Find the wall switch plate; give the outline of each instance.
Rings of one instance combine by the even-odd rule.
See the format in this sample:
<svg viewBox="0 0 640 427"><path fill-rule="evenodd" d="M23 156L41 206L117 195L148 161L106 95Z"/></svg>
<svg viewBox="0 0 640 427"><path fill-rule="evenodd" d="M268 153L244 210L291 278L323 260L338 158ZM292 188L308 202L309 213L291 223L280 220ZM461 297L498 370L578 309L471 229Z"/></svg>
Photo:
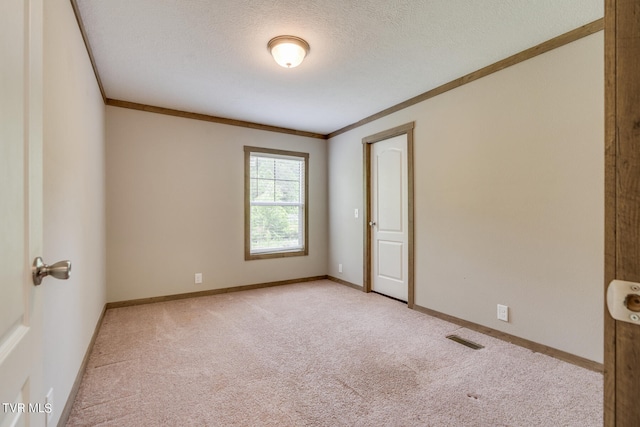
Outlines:
<svg viewBox="0 0 640 427"><path fill-rule="evenodd" d="M203 279L202 273L196 273L195 276L195 284L201 284Z"/></svg>
<svg viewBox="0 0 640 427"><path fill-rule="evenodd" d="M343 272L343 267L341 263L338 266L338 272L341 273Z"/></svg>
<svg viewBox="0 0 640 427"><path fill-rule="evenodd" d="M355 208L357 209L354 209L354 218L357 218L355 219L359 218L359 209Z"/></svg>
<svg viewBox="0 0 640 427"><path fill-rule="evenodd" d="M508 322L508 306L499 304L497 306L497 316L498 320L502 320L503 321Z"/></svg>

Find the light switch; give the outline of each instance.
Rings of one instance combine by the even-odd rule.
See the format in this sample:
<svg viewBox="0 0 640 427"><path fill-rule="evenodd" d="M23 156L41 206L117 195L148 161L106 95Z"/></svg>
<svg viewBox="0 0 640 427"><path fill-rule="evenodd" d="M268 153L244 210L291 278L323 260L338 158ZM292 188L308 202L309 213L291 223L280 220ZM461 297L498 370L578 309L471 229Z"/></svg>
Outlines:
<svg viewBox="0 0 640 427"><path fill-rule="evenodd" d="M357 218L355 219L359 218L359 209L356 208L354 211L354 218Z"/></svg>

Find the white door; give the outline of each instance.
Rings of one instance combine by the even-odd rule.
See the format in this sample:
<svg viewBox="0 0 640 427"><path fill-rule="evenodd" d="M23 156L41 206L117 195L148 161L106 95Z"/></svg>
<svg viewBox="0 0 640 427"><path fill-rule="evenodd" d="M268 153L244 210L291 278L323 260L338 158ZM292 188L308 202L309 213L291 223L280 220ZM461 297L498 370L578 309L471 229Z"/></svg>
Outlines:
<svg viewBox="0 0 640 427"><path fill-rule="evenodd" d="M42 244L42 42L42 0L0 0L0 426L44 426L46 407L42 390L42 325L40 291L32 283L30 266L33 259L41 254Z"/></svg>
<svg viewBox="0 0 640 427"><path fill-rule="evenodd" d="M372 210L371 214L372 276L371 286L373 291L404 301L408 300L408 184L407 133L374 143L371 148L371 202Z"/></svg>

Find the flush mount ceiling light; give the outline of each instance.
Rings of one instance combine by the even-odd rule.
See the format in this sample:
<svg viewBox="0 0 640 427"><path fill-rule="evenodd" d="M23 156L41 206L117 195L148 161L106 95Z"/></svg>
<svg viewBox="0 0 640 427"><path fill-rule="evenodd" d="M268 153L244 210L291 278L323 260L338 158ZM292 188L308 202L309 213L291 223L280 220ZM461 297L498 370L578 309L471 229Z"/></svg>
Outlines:
<svg viewBox="0 0 640 427"><path fill-rule="evenodd" d="M308 53L310 49L309 44L304 40L298 37L285 35L287 36L279 36L275 37L268 42L268 49L274 58L275 61L281 66L287 68L294 68L300 64Z"/></svg>

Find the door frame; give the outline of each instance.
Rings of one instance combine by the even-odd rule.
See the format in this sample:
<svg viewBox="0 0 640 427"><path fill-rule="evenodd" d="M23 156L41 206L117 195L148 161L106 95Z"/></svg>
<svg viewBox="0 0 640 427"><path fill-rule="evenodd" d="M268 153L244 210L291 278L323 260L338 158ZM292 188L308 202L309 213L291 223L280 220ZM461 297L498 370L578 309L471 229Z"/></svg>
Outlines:
<svg viewBox="0 0 640 427"><path fill-rule="evenodd" d="M363 150L363 192L364 196L363 233L364 238L363 247L364 256L363 283L363 292L371 292L371 257L372 253L371 246L371 228L368 224L371 220L371 145L397 136L407 134L407 182L408 198L407 202L408 208L408 275L407 279L408 287L408 299L407 304L408 308L413 308L415 301L414 272L414 182L413 159L413 130L416 122L411 122L362 138Z"/></svg>
<svg viewBox="0 0 640 427"><path fill-rule="evenodd" d="M640 31L637 24L637 12L640 7L640 0L605 0L605 260L604 289L613 279L640 282L640 223L640 201L636 191L640 183L640 141L638 109L640 105L640 80L637 76L637 70L640 65ZM604 306L604 426L635 426L640 416L640 407L637 403L640 392L640 327L626 322L614 320Z"/></svg>

